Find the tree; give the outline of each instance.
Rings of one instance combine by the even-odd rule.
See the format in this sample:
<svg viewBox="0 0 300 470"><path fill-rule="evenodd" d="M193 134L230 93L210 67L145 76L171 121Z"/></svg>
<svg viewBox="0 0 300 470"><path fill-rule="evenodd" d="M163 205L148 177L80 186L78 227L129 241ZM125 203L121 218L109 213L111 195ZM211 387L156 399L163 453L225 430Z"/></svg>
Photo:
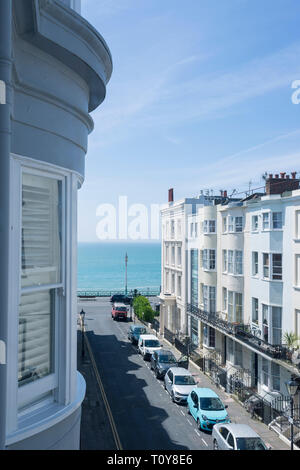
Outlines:
<svg viewBox="0 0 300 470"><path fill-rule="evenodd" d="M285 332L285 333L283 337L284 341L288 348L292 349L296 346L298 341L299 341L299 338L295 333L291 332Z"/></svg>
<svg viewBox="0 0 300 470"><path fill-rule="evenodd" d="M155 313L151 307L149 300L146 297L142 296L138 296L134 298L133 302L133 306L135 314L139 318L149 323L153 321L155 314Z"/></svg>

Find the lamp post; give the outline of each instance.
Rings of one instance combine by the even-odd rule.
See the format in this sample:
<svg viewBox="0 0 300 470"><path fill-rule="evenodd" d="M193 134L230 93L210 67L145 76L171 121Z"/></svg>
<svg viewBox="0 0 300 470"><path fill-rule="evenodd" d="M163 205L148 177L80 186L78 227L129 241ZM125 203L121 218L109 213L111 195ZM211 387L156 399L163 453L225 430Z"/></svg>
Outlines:
<svg viewBox="0 0 300 470"><path fill-rule="evenodd" d="M127 297L127 270L128 256L126 251L125 260L125 294Z"/></svg>
<svg viewBox="0 0 300 470"><path fill-rule="evenodd" d="M290 407L291 409L289 421L291 425L291 450L293 450L294 438L294 423L293 419L294 419L293 409L294 405L294 397L296 394L298 389L299 383L295 380L293 376L292 376L290 381L285 382L290 398Z"/></svg>
<svg viewBox="0 0 300 470"><path fill-rule="evenodd" d="M81 329L82 344L82 348L81 355L83 359L85 353L84 348L84 323L85 313L83 309L82 309L80 313Z"/></svg>

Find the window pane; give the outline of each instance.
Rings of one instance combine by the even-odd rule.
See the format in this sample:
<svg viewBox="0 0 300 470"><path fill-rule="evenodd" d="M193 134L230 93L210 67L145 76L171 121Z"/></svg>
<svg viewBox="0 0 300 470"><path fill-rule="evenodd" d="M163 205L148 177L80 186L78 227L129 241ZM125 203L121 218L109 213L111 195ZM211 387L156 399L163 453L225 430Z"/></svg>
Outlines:
<svg viewBox="0 0 300 470"><path fill-rule="evenodd" d="M22 184L22 287L52 284L60 282L61 260L61 208L60 204L61 194L61 182L53 179L41 176L31 175L24 173Z"/></svg>
<svg viewBox="0 0 300 470"><path fill-rule="evenodd" d="M269 278L269 254L265 253L263 253L263 277L265 278Z"/></svg>
<svg viewBox="0 0 300 470"><path fill-rule="evenodd" d="M263 228L264 230L269 229L269 213L263 213Z"/></svg>
<svg viewBox="0 0 300 470"><path fill-rule="evenodd" d="M235 220L235 231L238 232L242 232L243 228L243 218L241 217L236 217Z"/></svg>
<svg viewBox="0 0 300 470"><path fill-rule="evenodd" d="M275 280L281 280L282 278L282 254L272 254L272 278Z"/></svg>
<svg viewBox="0 0 300 470"><path fill-rule="evenodd" d="M282 227L282 212L274 212L273 215L273 229L281 229Z"/></svg>
<svg viewBox="0 0 300 470"><path fill-rule="evenodd" d="M53 362L54 315L54 301L55 291L47 291L22 294L19 310L19 328L18 377L19 385L23 385L45 376L53 372Z"/></svg>

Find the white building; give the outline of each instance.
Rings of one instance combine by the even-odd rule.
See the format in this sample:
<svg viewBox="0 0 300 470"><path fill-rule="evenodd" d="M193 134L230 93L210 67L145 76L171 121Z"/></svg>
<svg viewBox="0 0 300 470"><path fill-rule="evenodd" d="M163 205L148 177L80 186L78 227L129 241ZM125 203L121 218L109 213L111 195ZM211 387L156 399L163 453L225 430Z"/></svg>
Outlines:
<svg viewBox="0 0 300 470"><path fill-rule="evenodd" d="M300 199L299 181L293 173L291 178L283 173L279 176L268 175L265 193L252 195L240 200L230 200L223 197L207 197L203 200L199 199L195 213L190 212L184 219L187 223L185 243L185 255L181 272L181 282L185 289L186 306L180 302L180 308L187 318L180 323L187 326L187 333L202 355L213 360L226 374L228 383L230 379L240 381L246 386L271 400L275 397L287 395L285 383L294 373L300 376L300 370L292 359L292 351L285 346L285 333L292 333L300 337ZM182 200L161 211L163 223L172 217L171 209L183 204ZM178 303L176 289L170 299L174 306ZM162 273L168 269L162 258ZM166 240L163 236L163 245Z"/></svg>

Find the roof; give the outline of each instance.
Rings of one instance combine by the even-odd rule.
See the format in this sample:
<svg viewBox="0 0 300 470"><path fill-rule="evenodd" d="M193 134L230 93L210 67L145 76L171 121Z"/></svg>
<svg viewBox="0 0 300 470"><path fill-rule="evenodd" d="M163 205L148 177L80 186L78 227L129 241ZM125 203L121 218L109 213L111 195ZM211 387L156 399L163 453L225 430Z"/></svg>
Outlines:
<svg viewBox="0 0 300 470"><path fill-rule="evenodd" d="M160 355L168 354L169 355L173 355L174 357L174 355L171 350L163 349L159 349L161 350L157 351L157 354Z"/></svg>
<svg viewBox="0 0 300 470"><path fill-rule="evenodd" d="M199 397L216 397L220 398L218 396L212 389L208 388L204 388L198 387L195 391Z"/></svg>
<svg viewBox="0 0 300 470"><path fill-rule="evenodd" d="M158 340L158 339L155 335L151 334L142 334L144 335L140 335L140 339L153 339Z"/></svg>
<svg viewBox="0 0 300 470"><path fill-rule="evenodd" d="M181 367L173 367L168 370L171 370L174 375L180 375L185 376L187 375L192 376L192 373L186 369Z"/></svg>
<svg viewBox="0 0 300 470"><path fill-rule="evenodd" d="M226 423L226 426L232 434L236 437L260 437L250 426L246 424ZM221 426L222 424L221 423L217 426Z"/></svg>
<svg viewBox="0 0 300 470"><path fill-rule="evenodd" d="M114 307L126 307L126 305L124 303L116 302L114 303Z"/></svg>

